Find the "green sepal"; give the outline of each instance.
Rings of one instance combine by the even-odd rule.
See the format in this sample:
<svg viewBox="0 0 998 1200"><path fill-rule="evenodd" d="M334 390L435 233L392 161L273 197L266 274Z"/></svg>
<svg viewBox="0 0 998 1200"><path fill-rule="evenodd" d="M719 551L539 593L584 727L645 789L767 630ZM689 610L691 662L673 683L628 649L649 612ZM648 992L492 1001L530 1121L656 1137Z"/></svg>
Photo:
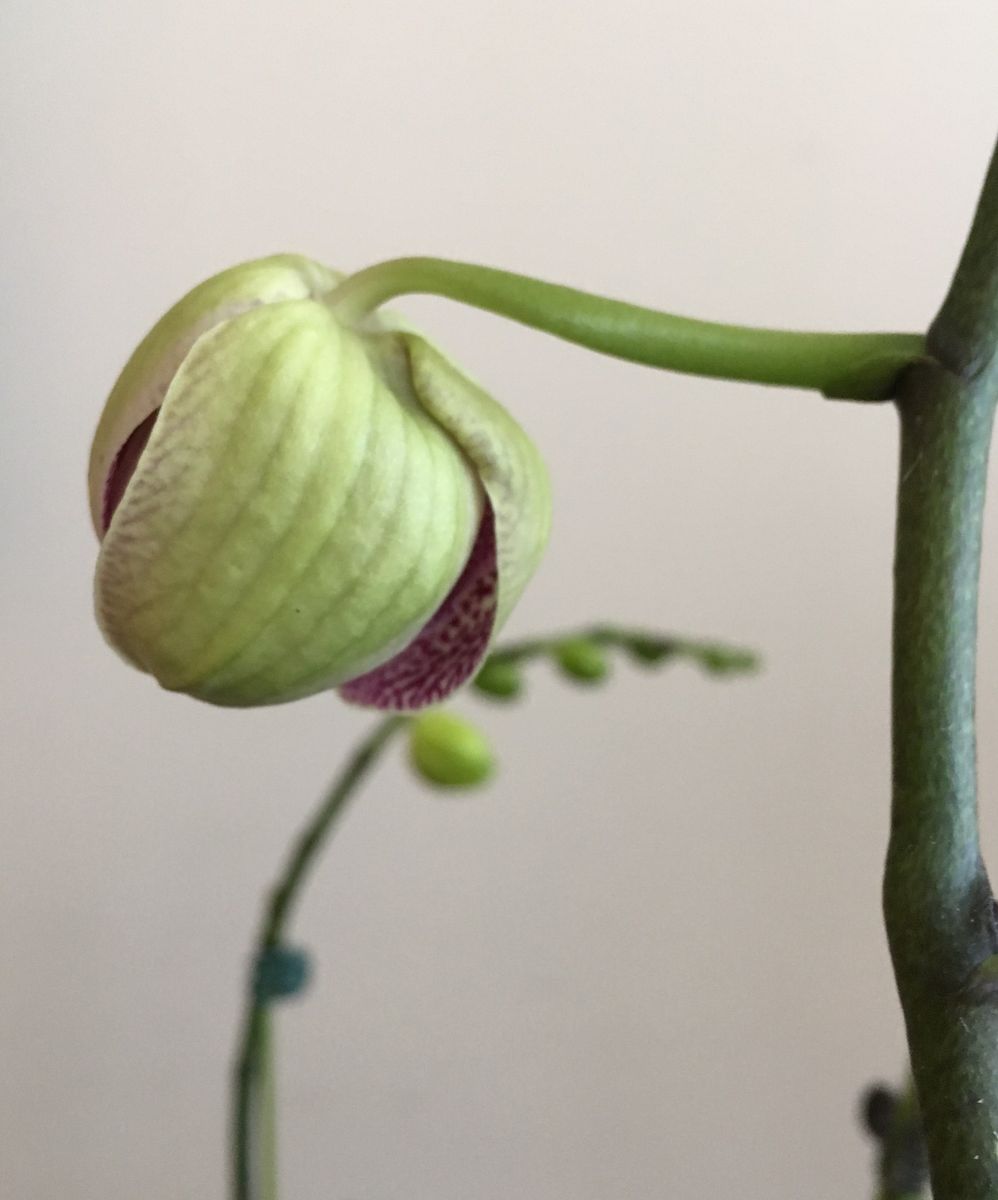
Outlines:
<svg viewBox="0 0 998 1200"><path fill-rule="evenodd" d="M497 612L493 635L500 630L540 562L551 530L551 490L546 467L531 439L505 409L424 338L410 333L399 334L408 355L413 389L423 406L452 437L475 467L495 514L499 583Z"/></svg>
<svg viewBox="0 0 998 1200"><path fill-rule="evenodd" d="M170 384L193 346L201 336L225 321L258 306L287 300L317 298L324 294L344 276L300 255L283 254L246 262L218 273L192 289L155 324L133 353L118 378L105 405L92 444L88 476L91 517L98 536L103 536L102 521L103 488L117 452L131 433L162 404Z"/></svg>

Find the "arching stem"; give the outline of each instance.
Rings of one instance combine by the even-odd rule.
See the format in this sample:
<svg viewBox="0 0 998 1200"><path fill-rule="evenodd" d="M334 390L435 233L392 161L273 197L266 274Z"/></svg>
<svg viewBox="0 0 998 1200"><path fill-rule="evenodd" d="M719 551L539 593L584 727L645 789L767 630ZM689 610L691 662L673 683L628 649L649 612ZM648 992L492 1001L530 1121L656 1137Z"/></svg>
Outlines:
<svg viewBox="0 0 998 1200"><path fill-rule="evenodd" d="M273 1123L270 1039L272 1035L268 1002L251 980L234 1076L231 1146L232 1195L235 1200L272 1200L276 1196L275 1159L276 1132ZM405 717L391 716L380 721L355 751L302 832L268 901L257 941L253 970L266 954L280 946L291 915L313 865L333 825L393 737L404 725Z"/></svg>
<svg viewBox="0 0 998 1200"><path fill-rule="evenodd" d="M342 281L324 300L344 322L355 323L389 300L405 294L428 294L444 297L508 318L595 351L637 363L684 373L816 390L836 399L881 400L892 397L901 370L924 353L925 339L920 335L901 333L834 333L785 331L695 320L606 298L575 289L484 266L423 257L391 260L365 269Z"/></svg>

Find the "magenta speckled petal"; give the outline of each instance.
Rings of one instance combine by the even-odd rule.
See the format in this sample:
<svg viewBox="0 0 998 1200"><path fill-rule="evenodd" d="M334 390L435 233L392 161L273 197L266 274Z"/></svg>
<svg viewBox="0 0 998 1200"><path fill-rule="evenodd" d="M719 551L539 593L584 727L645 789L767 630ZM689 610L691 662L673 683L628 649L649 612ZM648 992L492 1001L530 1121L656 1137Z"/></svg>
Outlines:
<svg viewBox="0 0 998 1200"><path fill-rule="evenodd" d="M410 711L440 702L468 680L478 667L487 651L496 618L498 593L498 570L494 515L490 505L484 513L472 552L462 574L441 606L411 644L379 667L343 685L339 693L349 702L390 711Z"/></svg>

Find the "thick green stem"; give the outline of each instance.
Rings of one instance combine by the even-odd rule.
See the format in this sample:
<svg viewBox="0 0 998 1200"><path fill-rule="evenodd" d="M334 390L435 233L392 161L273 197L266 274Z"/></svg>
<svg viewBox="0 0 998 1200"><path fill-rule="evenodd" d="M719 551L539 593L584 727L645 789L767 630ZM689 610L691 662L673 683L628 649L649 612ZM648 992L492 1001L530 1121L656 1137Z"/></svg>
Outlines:
<svg viewBox="0 0 998 1200"><path fill-rule="evenodd" d="M694 320L601 297L578 290L487 267L430 258L414 257L388 261L355 273L327 295L326 302L343 321L357 322L384 302L404 294L430 294L452 299L513 320L599 352L625 360L684 373L817 390L833 398L872 400L891 398L901 369L924 353L925 339L919 335L900 333L815 333L756 328Z"/></svg>
<svg viewBox="0 0 998 1200"><path fill-rule="evenodd" d="M994 352L998 298L998 256L979 257L981 247L994 247L998 174L991 170L964 259L929 339L930 360L906 371L898 392L901 437L895 577L893 704L894 795L884 891L887 930L907 1031L936 1200L993 1200L998 1194L998 1008L978 972L998 947L994 903L980 852L977 818L975 721L975 673L979 562L988 457L998 384Z"/></svg>

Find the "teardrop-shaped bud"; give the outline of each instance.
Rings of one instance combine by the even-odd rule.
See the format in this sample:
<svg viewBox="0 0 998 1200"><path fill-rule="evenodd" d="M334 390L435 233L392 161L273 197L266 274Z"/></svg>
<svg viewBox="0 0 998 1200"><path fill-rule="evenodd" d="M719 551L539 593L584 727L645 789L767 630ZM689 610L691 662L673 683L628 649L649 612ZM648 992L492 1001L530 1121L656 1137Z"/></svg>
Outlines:
<svg viewBox="0 0 998 1200"><path fill-rule="evenodd" d="M111 394L94 440L90 473L91 510L101 543L96 576L96 609L105 636L126 658L168 687L219 704L243 706L287 701L338 685L350 700L386 709L410 709L438 701L470 678L540 557L549 527L549 493L544 465L524 433L506 413L421 338L374 318L349 328L322 302L340 276L306 259L282 256L237 267L199 286L164 317L137 349Z"/></svg>
<svg viewBox="0 0 998 1200"><path fill-rule="evenodd" d="M563 674L577 682L586 683L596 683L605 679L609 669L605 652L600 645L590 639L580 638L565 639L554 648L555 661Z"/></svg>
<svg viewBox="0 0 998 1200"><path fill-rule="evenodd" d="M730 647L708 645L699 649L696 654L696 659L703 670L711 674L719 675L745 673L757 670L759 663L758 657L752 652Z"/></svg>
<svg viewBox="0 0 998 1200"><path fill-rule="evenodd" d="M635 661L641 664L651 666L658 665L676 653L677 645L674 639L652 635L636 634L625 637L623 644Z"/></svg>
<svg viewBox="0 0 998 1200"><path fill-rule="evenodd" d="M475 690L488 697L500 700L512 700L518 697L523 689L523 681L521 669L512 662L500 660L494 661L489 659L475 677L473 683Z"/></svg>
<svg viewBox="0 0 998 1200"><path fill-rule="evenodd" d="M450 712L435 710L411 719L409 733L409 756L413 768L426 781L436 786L451 788L474 786L487 780L494 772L494 760L491 748L486 738L474 725Z"/></svg>

